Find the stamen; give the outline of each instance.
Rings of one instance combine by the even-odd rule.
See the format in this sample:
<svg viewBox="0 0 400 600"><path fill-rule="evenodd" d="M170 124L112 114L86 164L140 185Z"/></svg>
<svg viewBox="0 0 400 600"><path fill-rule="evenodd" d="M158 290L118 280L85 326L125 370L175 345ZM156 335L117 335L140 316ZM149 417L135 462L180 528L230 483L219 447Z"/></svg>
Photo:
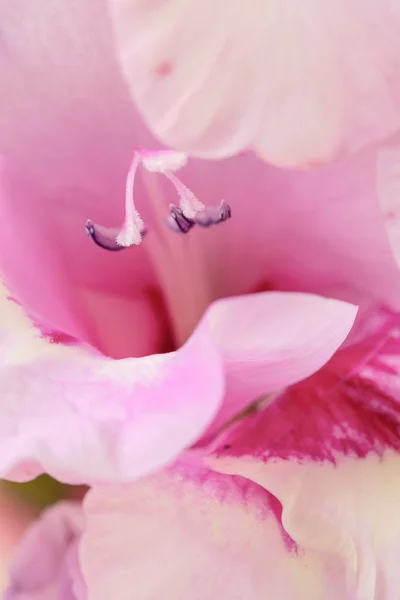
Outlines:
<svg viewBox="0 0 400 600"><path fill-rule="evenodd" d="M230 205L223 200L222 199L220 205L215 207L206 207L204 210L197 213L194 219L195 224L206 228L218 223L223 222L231 218L231 210Z"/></svg>
<svg viewBox="0 0 400 600"><path fill-rule="evenodd" d="M207 207L202 211L198 212L194 218L190 219L185 216L181 208L173 204L170 205L170 215L166 220L166 224L172 231L180 233L188 233L194 225L198 225L202 227L207 228L211 226L225 221L231 217L231 207L223 199L218 207Z"/></svg>
<svg viewBox="0 0 400 600"><path fill-rule="evenodd" d="M116 236L118 235L119 229L115 228L110 228L95 224L91 220L87 220L85 224L85 228L86 232L92 239L97 245L104 249L111 251L117 251L122 250L125 248L118 244L116 240Z"/></svg>
<svg viewBox="0 0 400 600"><path fill-rule="evenodd" d="M164 175L169 179L174 186L180 198L180 207L184 216L189 219L193 219L198 212L202 211L206 208L204 204L176 177L172 171L168 170L164 171Z"/></svg>
<svg viewBox="0 0 400 600"><path fill-rule="evenodd" d="M91 220L87 220L85 224L85 229L87 234L95 243L95 244L104 249L111 251L118 251L123 250L127 247L119 244L116 239L119 232L119 228L111 228L103 226L98 224L94 224ZM143 237L147 232L144 228L141 233Z"/></svg>
<svg viewBox="0 0 400 600"><path fill-rule="evenodd" d="M139 153L135 152L127 177L126 184L125 209L125 218L124 223L121 229L106 227L101 225L95 224L90 220L86 221L85 228L87 233L97 245L110 251L117 251L131 246L140 244L143 236L146 232L143 221L140 216L135 207L133 199L133 190L135 175L141 160Z"/></svg>
<svg viewBox="0 0 400 600"><path fill-rule="evenodd" d="M142 233L144 229L144 223L135 207L133 199L133 190L135 175L141 159L139 154L135 152L128 174L126 182L125 211L125 220L121 230L116 237L116 243L123 247L127 247L140 244L142 239Z"/></svg>
<svg viewBox="0 0 400 600"><path fill-rule="evenodd" d="M180 207L179 207L171 203L170 208L170 216L166 220L166 225L173 231L178 233L182 233L187 234L194 225L194 221L185 217Z"/></svg>
<svg viewBox="0 0 400 600"><path fill-rule="evenodd" d="M150 151L142 149L136 149L126 180L125 209L125 219L121 229L106 227L96 224L89 220L84 224L87 233L97 245L110 251L117 251L141 243L142 237L146 232L143 221L135 207L133 197L134 182L137 169L140 163L148 172L163 174L174 186L180 198L180 205L170 204L170 214L166 220L166 224L172 231L186 234L196 225L206 228L227 220L231 217L231 208L223 199L218 206L207 207L190 191L174 173L187 164L187 154L167 150L159 151Z"/></svg>

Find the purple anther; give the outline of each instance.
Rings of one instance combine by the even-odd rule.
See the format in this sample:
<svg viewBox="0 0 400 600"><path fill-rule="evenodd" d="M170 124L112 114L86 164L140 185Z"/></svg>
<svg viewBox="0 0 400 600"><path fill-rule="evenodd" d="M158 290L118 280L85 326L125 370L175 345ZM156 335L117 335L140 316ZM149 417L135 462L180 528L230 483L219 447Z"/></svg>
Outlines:
<svg viewBox="0 0 400 600"><path fill-rule="evenodd" d="M110 228L95 224L91 220L87 220L85 224L85 228L86 232L98 246L109 251L119 251L125 249L125 247L117 243L116 238L119 232L119 228Z"/></svg>
<svg viewBox="0 0 400 600"><path fill-rule="evenodd" d="M178 206L171 204L170 207L170 216L166 220L166 225L173 231L178 233L182 233L187 234L194 225L194 221L186 217Z"/></svg>
<svg viewBox="0 0 400 600"><path fill-rule="evenodd" d="M222 200L219 206L207 207L203 210L197 213L194 219L194 223L202 227L206 228L219 223L223 222L227 220L231 217L231 209L229 204Z"/></svg>

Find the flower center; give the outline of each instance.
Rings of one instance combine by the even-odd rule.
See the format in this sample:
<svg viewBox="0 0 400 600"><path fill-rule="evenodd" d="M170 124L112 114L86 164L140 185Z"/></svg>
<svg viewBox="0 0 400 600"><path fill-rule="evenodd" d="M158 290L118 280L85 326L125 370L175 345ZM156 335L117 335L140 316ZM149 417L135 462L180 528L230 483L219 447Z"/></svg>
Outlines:
<svg viewBox="0 0 400 600"><path fill-rule="evenodd" d="M143 221L135 206L134 199L134 183L137 170L141 164L147 172L163 174L174 186L179 196L179 205L170 204L169 209L170 214L166 217L165 222L169 229L177 233L187 233L196 225L206 228L225 221L231 217L231 208L223 199L218 206L206 207L183 183L174 173L187 164L187 154L170 151L149 151L141 149L136 150L127 176L125 202L125 218L122 227L118 229L95 224L90 220L86 221L85 228L87 233L97 245L107 250L116 251L135 245L139 245L147 231Z"/></svg>
<svg viewBox="0 0 400 600"><path fill-rule="evenodd" d="M173 328L175 342L178 347L189 337L207 307L215 298L212 293L206 271L202 253L193 236L183 244L183 236L171 236L164 227L159 227L159 222L163 221L167 228L178 234L186 234L196 226L206 228L227 220L231 215L230 205L223 201L217 206L206 207L174 174L188 162L186 154L169 151L152 152L144 150L136 150L128 174L126 183L125 214L124 222L120 228L112 228L96 224L91 221L86 222L86 232L98 246L111 251L117 251L139 244L148 231L134 204L134 182L138 166L144 167L144 181L154 218L153 222L155 235L149 235L146 239L146 250L163 293ZM152 175L159 173L165 176L168 181L172 183L179 197L179 204L169 204L169 212L165 216L163 207L168 204L158 178Z"/></svg>

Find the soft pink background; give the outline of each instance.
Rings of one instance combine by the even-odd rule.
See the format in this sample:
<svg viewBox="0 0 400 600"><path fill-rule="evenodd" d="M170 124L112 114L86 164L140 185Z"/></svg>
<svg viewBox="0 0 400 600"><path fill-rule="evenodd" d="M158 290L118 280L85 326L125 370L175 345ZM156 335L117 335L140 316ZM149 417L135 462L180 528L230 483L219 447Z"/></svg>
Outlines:
<svg viewBox="0 0 400 600"><path fill-rule="evenodd" d="M19 503L17 499L9 494L8 490L0 483L0 596L4 589L7 581L7 569L14 549L32 516L28 508Z"/></svg>

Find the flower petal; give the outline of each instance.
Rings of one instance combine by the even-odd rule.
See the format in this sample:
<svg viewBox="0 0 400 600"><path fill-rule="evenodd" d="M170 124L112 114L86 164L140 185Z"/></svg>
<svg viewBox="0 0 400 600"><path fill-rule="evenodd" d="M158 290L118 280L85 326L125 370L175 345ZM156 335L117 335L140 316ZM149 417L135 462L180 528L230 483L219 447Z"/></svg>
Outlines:
<svg viewBox="0 0 400 600"><path fill-rule="evenodd" d="M103 335L102 313L96 310L98 304L108 304L108 314L132 301L131 310L125 310L125 356L136 356L160 351L164 347L166 324L165 313L160 317L149 302L148 291L159 293L155 275L145 249L126 250L117 257L96 247L85 234L84 225L88 218L111 225L121 225L123 214L125 180L134 145L153 145L153 139L145 130L133 107L114 57L110 24L105 2L72 0L66 5L37 0L34 7L29 0L19 0L10 4L1 3L0 37L3 50L0 54L0 154L7 159L0 164L0 268L12 291L42 323L94 344L106 353L121 356L122 352ZM93 46L87 43L88 38L95 40ZM135 315L140 312L140 326Z"/></svg>
<svg viewBox="0 0 400 600"><path fill-rule="evenodd" d="M73 335L83 334L82 329L81 316L68 278L63 274L61 248L57 243L57 231L47 228L46 217L38 200L39 194L20 173L10 167L5 161L0 161L0 222L2 234L1 239L1 269L7 279L7 283L24 303L29 306L35 316L39 316L48 324L52 324L54 328L66 331Z"/></svg>
<svg viewBox="0 0 400 600"><path fill-rule="evenodd" d="M399 455L389 452L381 458L371 455L363 459L348 457L338 461L337 465L290 461L271 462L265 468L245 460L229 464L219 464L223 473L239 473L255 481L276 496L283 506L282 519L285 529L298 545L309 552L318 552L322 557L335 556L347 567L346 578L352 593L342 597L369 600L392 600L398 592L399 581L397 556L400 540L400 524L398 514L398 501L400 490L399 474L400 462Z"/></svg>
<svg viewBox="0 0 400 600"><path fill-rule="evenodd" d="M77 553L79 540L84 526L84 518L80 504L69 502L62 502L44 512L38 521L34 522L28 529L20 543L9 571L10 579L4 598L8 600L48 600L57 598L57 600L85 600L86 596L85 586L80 571Z"/></svg>
<svg viewBox="0 0 400 600"><path fill-rule="evenodd" d="M400 229L399 225L400 209L400 134L393 137L380 147L378 154L378 161L377 180L378 194L383 214L384 214L389 238L394 256L398 265L400 265Z"/></svg>
<svg viewBox="0 0 400 600"><path fill-rule="evenodd" d="M175 353L156 355L135 359L111 360L84 346L54 344L40 336L15 302L9 301L3 288L0 300L0 472L3 477L22 480L34 477L43 470L63 481L74 482L92 482L98 480L118 481L132 478L157 468L173 459L185 447L193 443L208 425L221 403L223 391L223 374L218 352L206 335L200 333Z"/></svg>
<svg viewBox="0 0 400 600"><path fill-rule="evenodd" d="M122 481L142 475L172 461L181 450L197 441L220 410L213 425L214 429L258 398L259 394L274 391L309 374L325 363L347 335L354 321L356 308L345 303L307 295L268 293L220 302L212 307L187 343L174 353L131 359L111 360L95 353L90 347L55 344L41 337L24 315L21 307L9 300L3 288L0 329L1 370L0 473L10 478L24 479L32 477L43 469L60 479L73 482ZM227 388L223 405L225 383Z"/></svg>
<svg viewBox="0 0 400 600"><path fill-rule="evenodd" d="M398 400L399 380L399 315L385 319L386 325L379 331L337 353L330 363L315 375L281 394L262 411L234 425L216 444L216 452L205 462L219 472L244 476L257 483L276 496L283 506L282 522L287 532L299 546L308 551L315 551L324 556L336 556L346 565L348 582L352 593L349 598L389 600L397 595L399 582L397 560L400 537L400 524L397 507L400 490L400 408Z"/></svg>
<svg viewBox="0 0 400 600"><path fill-rule="evenodd" d="M216 157L231 155L252 146L268 161L283 166L306 166L313 162L325 160L396 131L400 124L400 45L398 34L400 11L398 4L392 0L356 0L349 11L346 0L310 0L287 7L278 0L251 0L245 5L239 0L204 0L200 2L185 2L181 0L110 0L120 60L132 93L145 119L159 138L169 145L201 156Z"/></svg>
<svg viewBox="0 0 400 600"><path fill-rule="evenodd" d="M315 553L297 552L281 526L278 506L275 499L260 487L239 477L222 476L187 464L178 464L172 469L144 479L132 485L95 488L88 493L85 502L87 529L82 541L81 556L82 569L88 588L88 600L105 600L113 596L121 600L131 600L134 589L135 600L148 600L161 597L166 600L215 600L220 597L229 600L247 599L262 600L270 597L276 600L297 600L301 597L311 600L343 600L344 582L341 566L327 558L324 563Z"/></svg>
<svg viewBox="0 0 400 600"><path fill-rule="evenodd" d="M211 306L199 327L200 332L205 328L222 356L226 381L225 401L213 425L214 429L263 395L278 391L306 377L323 366L342 343L352 327L357 311L356 307L342 302L306 294L292 293L268 292L218 301Z"/></svg>
<svg viewBox="0 0 400 600"><path fill-rule="evenodd" d="M180 175L185 184L207 205L216 205L220 198L225 198L232 208L232 218L221 226L204 231L195 226L184 240L184 246L176 250L177 256L186 260L185 275L189 288L195 287L204 271L202 288L207 289L209 299L246 294L271 289L304 291L351 300L357 304L371 298L400 309L400 273L393 256L387 233L386 213L380 207L377 186L377 147L370 147L338 163L307 171L282 170L265 164L250 153L221 161L190 160ZM160 186L166 207L176 201L175 189L161 179ZM178 243L177 236L170 235L171 243ZM203 269L198 268L199 256ZM185 334L190 335L193 325ZM154 196L153 203L160 199Z"/></svg>

